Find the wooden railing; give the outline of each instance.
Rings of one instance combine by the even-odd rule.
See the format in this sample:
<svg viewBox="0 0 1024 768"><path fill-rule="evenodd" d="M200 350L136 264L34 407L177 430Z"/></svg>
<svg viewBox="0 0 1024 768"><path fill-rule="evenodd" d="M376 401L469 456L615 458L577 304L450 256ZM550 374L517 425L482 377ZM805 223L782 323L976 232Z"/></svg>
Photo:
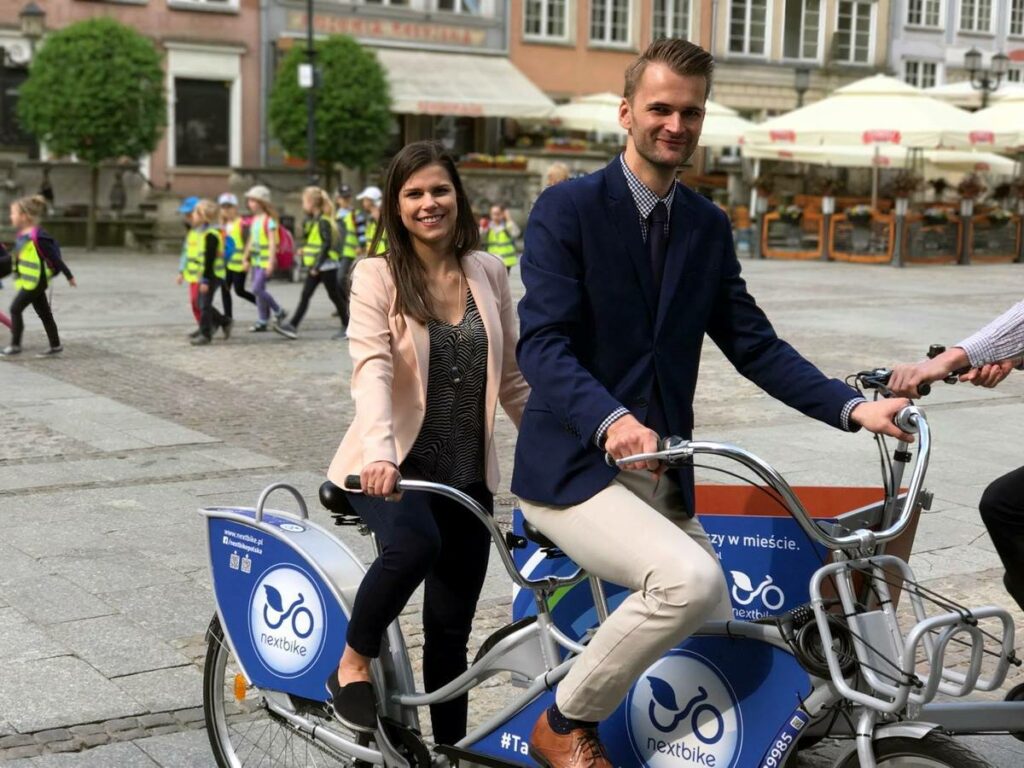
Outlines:
<svg viewBox="0 0 1024 768"><path fill-rule="evenodd" d="M824 219L821 214L813 211L805 211L797 224L781 219L779 212L766 213L763 218L761 251L764 258L796 260L811 260L821 258L824 235Z"/></svg>
<svg viewBox="0 0 1024 768"><path fill-rule="evenodd" d="M887 263L892 260L895 238L895 215L874 212L868 221L862 223L850 221L844 213L839 213L832 216L830 223L829 241L830 259L837 261L863 263Z"/></svg>

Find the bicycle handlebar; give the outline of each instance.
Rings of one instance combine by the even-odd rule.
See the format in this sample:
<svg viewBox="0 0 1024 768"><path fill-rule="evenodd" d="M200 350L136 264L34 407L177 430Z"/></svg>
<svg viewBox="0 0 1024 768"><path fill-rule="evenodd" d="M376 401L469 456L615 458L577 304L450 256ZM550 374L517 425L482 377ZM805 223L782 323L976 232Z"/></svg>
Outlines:
<svg viewBox="0 0 1024 768"><path fill-rule="evenodd" d="M775 469L754 454L731 444L701 441L686 441L679 438L667 438L662 441L663 448L658 451L629 456L613 462L620 467L632 463L654 461L672 466L684 464L696 454L711 454L731 459L745 466L756 474L780 495L789 512L807 534L830 549L837 550L854 547L865 548L899 537L910 523L912 511L916 508L927 469L931 446L930 430L923 412L913 405L900 409L894 421L903 431L919 434L919 446L907 494L899 518L888 527L878 532L862 529L843 536L835 536L822 530L813 520L788 483Z"/></svg>
<svg viewBox="0 0 1024 768"><path fill-rule="evenodd" d="M548 590L577 583L586 577L581 569L571 576L549 576L538 579L524 578L516 565L502 533L495 522L492 515L470 496L462 491L444 484L421 480L399 479L394 492L419 491L434 493L456 501L470 511L483 523L490 533L503 564L514 582L522 588L533 590L539 587ZM347 475L342 486L347 490L359 490L361 486L360 475Z"/></svg>

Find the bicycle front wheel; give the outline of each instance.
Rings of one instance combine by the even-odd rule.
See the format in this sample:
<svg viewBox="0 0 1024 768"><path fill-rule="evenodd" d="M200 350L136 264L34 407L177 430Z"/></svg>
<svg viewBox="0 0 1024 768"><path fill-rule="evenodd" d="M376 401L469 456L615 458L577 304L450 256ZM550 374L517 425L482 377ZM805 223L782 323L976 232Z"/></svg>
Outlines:
<svg viewBox="0 0 1024 768"><path fill-rule="evenodd" d="M308 766L352 766L352 759L336 752L321 741L315 740L298 731L269 709L261 692L248 686L233 654L225 639L219 618L214 616L207 633L208 643L204 672L203 703L206 726L212 750L219 768L243 768L259 766L272 766L284 768L304 768ZM318 726L337 731L355 740L330 715L321 703L300 701L302 715Z"/></svg>
<svg viewBox="0 0 1024 768"><path fill-rule="evenodd" d="M953 738L939 731L933 731L920 739L901 737L886 738L875 743L874 748L878 768L994 768L990 763ZM835 768L859 768L859 761L855 749L845 755L835 764Z"/></svg>

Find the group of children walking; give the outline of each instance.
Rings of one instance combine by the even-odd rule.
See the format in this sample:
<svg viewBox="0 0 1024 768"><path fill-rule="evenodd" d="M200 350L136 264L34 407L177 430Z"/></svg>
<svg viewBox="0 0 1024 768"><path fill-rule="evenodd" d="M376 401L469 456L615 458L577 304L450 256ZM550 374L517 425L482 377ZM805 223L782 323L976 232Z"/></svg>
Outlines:
<svg viewBox="0 0 1024 768"><path fill-rule="evenodd" d="M342 326L334 338L345 338L349 317L348 281L352 263L365 251L364 244L373 241L379 215L380 191L370 186L357 199L364 200L364 217L352 209L352 189L343 184L336 194L337 207L328 192L314 185L303 190L302 205L305 218L300 253L306 276L299 303L290 319L266 285L278 266L279 241L290 236L283 230L268 187L258 184L247 191L244 198L251 217L241 218L236 196L225 192L215 201L188 197L179 208L189 228L179 266L178 282L189 284L191 307L197 326L190 336L192 345L209 345L218 329L229 339L234 321L234 295L255 305L258 317L249 330L256 333L271 330L294 341L317 287L323 285ZM214 306L214 296L221 295L221 311ZM246 275L251 275L251 291L246 289Z"/></svg>

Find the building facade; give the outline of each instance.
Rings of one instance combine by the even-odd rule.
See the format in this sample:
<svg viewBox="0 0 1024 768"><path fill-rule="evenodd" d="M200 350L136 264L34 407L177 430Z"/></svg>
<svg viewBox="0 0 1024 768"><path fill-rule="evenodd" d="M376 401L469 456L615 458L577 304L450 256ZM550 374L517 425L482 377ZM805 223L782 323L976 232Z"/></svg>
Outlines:
<svg viewBox="0 0 1024 768"><path fill-rule="evenodd" d="M508 52L507 0L356 0L352 2L316 2L312 22L315 37L346 34L374 50L388 76L395 117L395 145L426 138L440 139L456 154L498 147L502 118L544 114L553 105L509 60ZM264 50L264 100L269 94L281 55L293 44L305 45L308 21L305 4L287 0L271 0L266 5L263 30ZM263 134L264 160L274 164L282 159L271 137Z"/></svg>
<svg viewBox="0 0 1024 768"><path fill-rule="evenodd" d="M836 88L885 69L888 61L890 0L724 0L715 7L713 52L717 62L714 98L749 118L758 119L793 109L800 99L796 89L798 69L810 74L804 101L817 100Z"/></svg>
<svg viewBox="0 0 1024 768"><path fill-rule="evenodd" d="M622 94L624 69L652 40L664 37L682 37L707 47L711 37L713 6L712 0L510 0L510 53L513 63L550 96L560 101L587 94L606 92Z"/></svg>
<svg viewBox="0 0 1024 768"><path fill-rule="evenodd" d="M1024 0L894 0L891 27L890 69L899 77L912 84L924 88L965 80L969 77L964 66L964 56L972 47L983 54L983 67L990 67L992 55L1003 53L1011 58L1006 80L1019 83L1024 82Z"/></svg>
<svg viewBox="0 0 1024 768"><path fill-rule="evenodd" d="M259 0L121 0L113 3L94 0L48 0L37 7L44 11L47 34L80 20L108 15L152 39L165 60L168 125L155 151L142 161L143 172L157 189L169 188L175 194L215 195L227 188L232 167L259 163L260 90L259 37ZM2 62L4 86L0 103L1 149L7 156L28 155L31 142L21 133L16 120L17 85L25 78L33 47L22 35L18 17L25 7L23 0L0 0L0 43L8 53ZM45 36L36 45L45 45Z"/></svg>

